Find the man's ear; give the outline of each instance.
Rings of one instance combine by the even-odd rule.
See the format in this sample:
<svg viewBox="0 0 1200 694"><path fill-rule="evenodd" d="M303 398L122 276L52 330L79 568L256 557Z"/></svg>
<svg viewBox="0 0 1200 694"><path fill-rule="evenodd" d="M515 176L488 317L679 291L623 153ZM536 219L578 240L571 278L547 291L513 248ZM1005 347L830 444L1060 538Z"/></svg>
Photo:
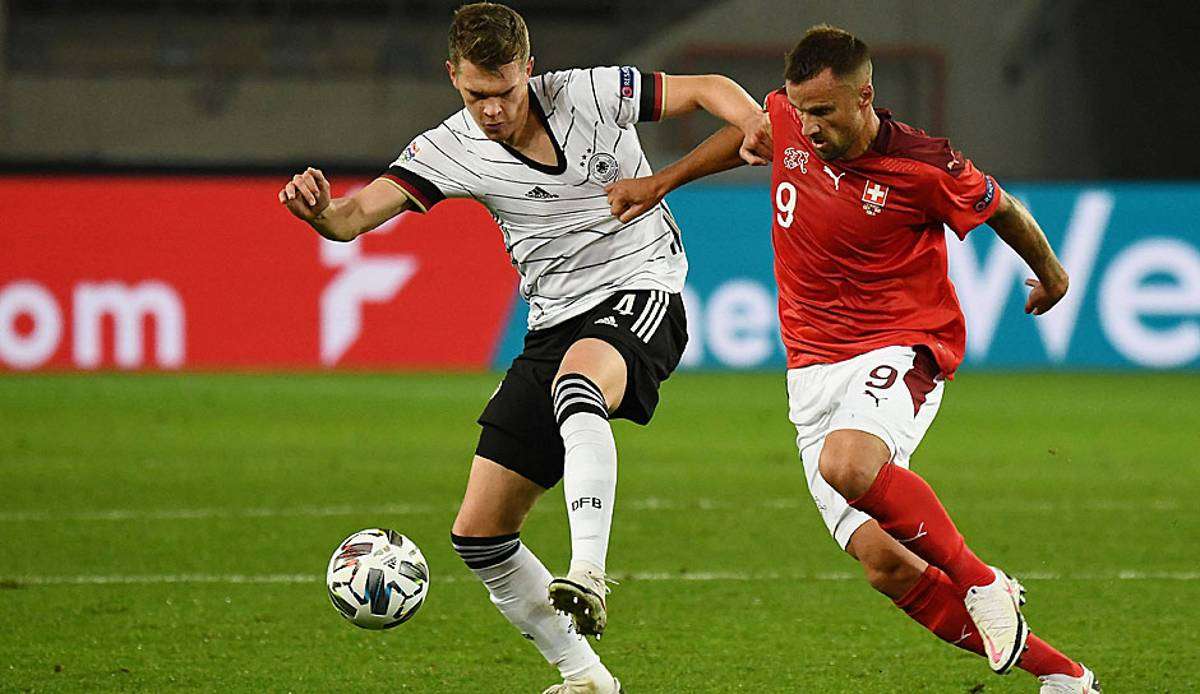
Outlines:
<svg viewBox="0 0 1200 694"><path fill-rule="evenodd" d="M532 74L534 65L534 57L531 55L528 60L526 68L526 76L531 78Z"/></svg>
<svg viewBox="0 0 1200 694"><path fill-rule="evenodd" d="M455 67L451 61L447 60L445 63L448 75L452 84L457 88Z"/></svg>
<svg viewBox="0 0 1200 694"><path fill-rule="evenodd" d="M874 96L873 83L868 82L860 88L860 107L868 107L872 105Z"/></svg>

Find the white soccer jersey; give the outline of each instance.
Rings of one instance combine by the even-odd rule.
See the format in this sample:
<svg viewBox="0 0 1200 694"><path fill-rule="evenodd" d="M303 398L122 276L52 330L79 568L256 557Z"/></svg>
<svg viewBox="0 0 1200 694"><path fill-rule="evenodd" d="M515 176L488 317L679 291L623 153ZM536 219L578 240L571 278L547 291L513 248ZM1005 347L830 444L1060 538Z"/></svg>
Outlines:
<svg viewBox="0 0 1200 694"><path fill-rule="evenodd" d="M617 179L649 175L651 170L633 125L638 121L657 120L662 112L663 80L661 72L643 75L633 67L602 67L547 73L530 79L530 109L550 133L558 163L551 167L533 161L507 145L487 139L465 108L413 140L384 176L402 188L424 212L446 197L472 197L489 208L504 236L505 247L521 277L520 292L530 305L529 330L548 327L587 311L618 290L651 289L676 293L683 289L687 266L677 225L664 202L626 225L610 214L604 187Z"/></svg>

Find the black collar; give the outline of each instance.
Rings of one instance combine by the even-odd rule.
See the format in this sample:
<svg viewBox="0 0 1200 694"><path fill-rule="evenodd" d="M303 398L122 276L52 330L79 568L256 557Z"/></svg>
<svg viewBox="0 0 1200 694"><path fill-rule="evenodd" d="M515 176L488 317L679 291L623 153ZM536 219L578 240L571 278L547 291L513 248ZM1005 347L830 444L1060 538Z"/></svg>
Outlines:
<svg viewBox="0 0 1200 694"><path fill-rule="evenodd" d="M557 164L552 166L535 161L506 143L499 143L513 156L531 168L540 172L552 175L560 175L566 171L566 159L561 147L554 134L538 98L532 87L529 85L529 106L544 128L553 146Z"/></svg>

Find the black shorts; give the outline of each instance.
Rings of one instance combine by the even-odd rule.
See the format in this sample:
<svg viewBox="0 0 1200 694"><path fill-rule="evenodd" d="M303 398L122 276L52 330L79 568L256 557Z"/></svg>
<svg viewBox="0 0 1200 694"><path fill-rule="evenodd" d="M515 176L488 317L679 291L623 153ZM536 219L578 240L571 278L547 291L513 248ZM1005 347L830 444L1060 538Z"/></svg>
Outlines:
<svg viewBox="0 0 1200 694"><path fill-rule="evenodd" d="M624 398L611 417L627 419L641 425L649 423L659 399L658 387L676 369L687 342L686 318L681 295L655 290L634 290L615 293L592 310L554 326L527 332L522 353L515 358L504 379L478 419L482 429L476 454L514 471L548 489L562 478L565 452L553 411L551 385L566 351L581 338L598 338L613 346L623 357L628 371Z"/></svg>

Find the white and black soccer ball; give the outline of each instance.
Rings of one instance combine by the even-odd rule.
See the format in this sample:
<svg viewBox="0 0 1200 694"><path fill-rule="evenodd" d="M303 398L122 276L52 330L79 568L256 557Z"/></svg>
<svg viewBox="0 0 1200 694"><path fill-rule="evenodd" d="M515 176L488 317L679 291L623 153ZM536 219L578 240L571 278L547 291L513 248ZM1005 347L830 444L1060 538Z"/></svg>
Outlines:
<svg viewBox="0 0 1200 694"><path fill-rule="evenodd" d="M371 528L355 532L338 545L330 560L327 571L327 586L331 602L345 618L357 626L368 629L388 629L399 625L413 617L425 600L429 587L429 569L426 561L416 544L406 537L390 529Z"/></svg>

